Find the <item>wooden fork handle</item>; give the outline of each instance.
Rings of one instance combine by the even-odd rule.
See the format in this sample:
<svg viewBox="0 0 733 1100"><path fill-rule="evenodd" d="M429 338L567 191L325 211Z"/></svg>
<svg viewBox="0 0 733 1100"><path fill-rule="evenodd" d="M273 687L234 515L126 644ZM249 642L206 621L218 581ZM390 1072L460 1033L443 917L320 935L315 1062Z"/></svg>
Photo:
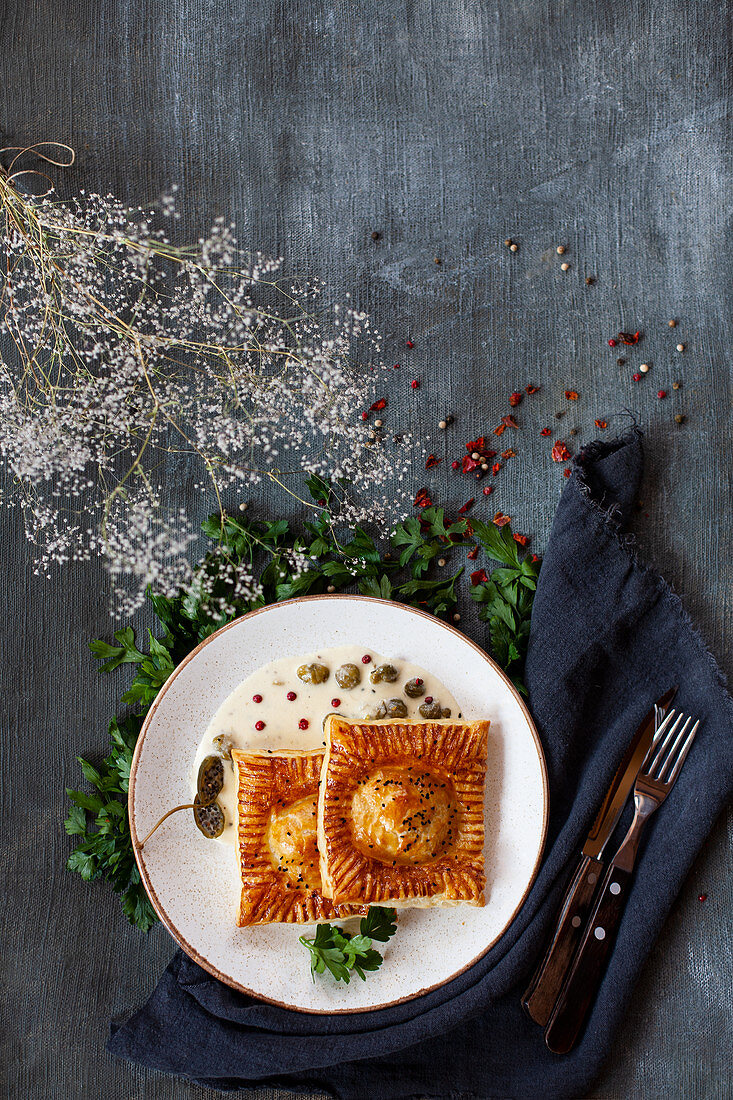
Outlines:
<svg viewBox="0 0 733 1100"><path fill-rule="evenodd" d="M543 1027L547 1025L579 944L604 867L603 861L582 855L564 896L554 934L544 957L523 996L522 1005L530 1017Z"/></svg>
<svg viewBox="0 0 733 1100"><path fill-rule="evenodd" d="M632 874L613 863L606 872L565 985L555 1006L545 1032L545 1042L553 1053L562 1054L571 1051L581 1032L590 1009L595 1001L615 939L630 887Z"/></svg>

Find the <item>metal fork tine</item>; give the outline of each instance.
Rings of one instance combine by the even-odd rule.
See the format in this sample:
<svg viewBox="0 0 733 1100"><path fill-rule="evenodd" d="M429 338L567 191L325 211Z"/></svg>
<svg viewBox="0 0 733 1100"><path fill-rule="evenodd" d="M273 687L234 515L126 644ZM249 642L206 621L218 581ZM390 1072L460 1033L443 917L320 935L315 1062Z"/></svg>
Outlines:
<svg viewBox="0 0 733 1100"><path fill-rule="evenodd" d="M651 756L651 751L657 744L666 731L676 712L672 708L666 715L659 724L654 735L647 757Z"/></svg>
<svg viewBox="0 0 733 1100"><path fill-rule="evenodd" d="M701 720L697 720L689 734L680 751L675 765L667 781L666 781L669 786L673 785L685 760L694 739Z"/></svg>
<svg viewBox="0 0 733 1100"><path fill-rule="evenodd" d="M668 747L675 735L678 728L684 717L682 714L678 714L673 724L669 729L664 739L657 749L657 751L649 765L643 769L645 774L651 777L655 776L659 763L665 754Z"/></svg>
<svg viewBox="0 0 733 1100"><path fill-rule="evenodd" d="M684 738L693 718L688 717L673 743L670 747L665 757L660 766L659 772L656 777L660 782L666 782L665 774L669 772L675 763L677 751Z"/></svg>

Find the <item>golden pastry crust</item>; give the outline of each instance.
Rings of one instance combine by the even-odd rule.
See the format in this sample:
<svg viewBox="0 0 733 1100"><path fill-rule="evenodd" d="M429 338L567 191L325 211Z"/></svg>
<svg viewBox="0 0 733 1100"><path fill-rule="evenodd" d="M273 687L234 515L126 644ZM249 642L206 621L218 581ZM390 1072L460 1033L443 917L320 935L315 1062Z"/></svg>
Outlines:
<svg viewBox="0 0 733 1100"><path fill-rule="evenodd" d="M326 749L321 777L318 812L318 842L323 893L337 904L345 903L429 907L464 903L479 906L484 905L484 792L489 722L426 722L351 723L337 715L330 715L325 724Z"/></svg>
<svg viewBox="0 0 733 1100"><path fill-rule="evenodd" d="M340 918L366 912L363 908L335 904L324 896L321 889L316 828L318 786L323 759L323 753L293 750L274 753L244 753L233 749L232 756L238 771L239 854L242 889L237 922L239 926L273 923L309 923Z"/></svg>

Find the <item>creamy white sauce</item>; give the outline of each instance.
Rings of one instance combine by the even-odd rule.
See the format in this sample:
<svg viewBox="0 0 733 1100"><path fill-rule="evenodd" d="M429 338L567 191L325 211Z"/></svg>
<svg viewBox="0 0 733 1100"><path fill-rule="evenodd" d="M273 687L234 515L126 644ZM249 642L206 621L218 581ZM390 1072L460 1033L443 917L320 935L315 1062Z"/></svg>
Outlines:
<svg viewBox="0 0 733 1100"><path fill-rule="evenodd" d="M459 719L463 716L457 702L441 681L420 667L397 657L385 657L372 650L366 651L354 645L322 649L303 656L282 658L263 666L240 684L227 698L214 715L198 748L191 774L192 795L196 790L196 780L201 760L220 751L213 738L223 735L235 749L258 752L285 749L318 749L325 745L322 728L325 717L335 711L352 720L375 718L380 702L394 698L400 698L407 706L407 719L422 720L418 708L429 696L451 710L451 718ZM218 800L224 811L226 823L220 842L235 845L237 837L237 783L233 763L225 760L225 783ZM303 664L319 663L329 668L329 677L323 684L306 684L297 676L297 669ZM339 687L335 677L336 669L347 663L356 665L361 671L361 682L352 689ZM394 682L371 683L371 671L381 664L392 664L400 673ZM409 698L404 691L405 684L416 676L424 681L425 694L418 698ZM297 695L293 701L286 698L292 691ZM371 661L365 664L361 660L367 653ZM261 702L254 702L254 696L261 696ZM304 721L308 723L305 729L299 725ZM258 731L256 723L265 723Z"/></svg>

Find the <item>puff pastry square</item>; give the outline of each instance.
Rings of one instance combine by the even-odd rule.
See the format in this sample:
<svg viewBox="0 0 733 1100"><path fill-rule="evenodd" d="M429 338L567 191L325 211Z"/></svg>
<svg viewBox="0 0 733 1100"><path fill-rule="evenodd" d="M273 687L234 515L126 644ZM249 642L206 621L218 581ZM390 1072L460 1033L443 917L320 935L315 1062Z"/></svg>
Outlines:
<svg viewBox="0 0 733 1100"><path fill-rule="evenodd" d="M464 903L479 906L484 905L484 792L489 722L431 722L351 723L337 715L330 715L325 724L326 748L319 795L318 834L323 892L337 903L430 907Z"/></svg>
<svg viewBox="0 0 733 1100"><path fill-rule="evenodd" d="M285 751L274 753L245 753L234 749L232 758L238 771L238 822L239 854L242 889L237 925L242 926L271 923L306 923L343 917L366 911L357 907L336 905L322 894L317 845L317 798L323 752Z"/></svg>

